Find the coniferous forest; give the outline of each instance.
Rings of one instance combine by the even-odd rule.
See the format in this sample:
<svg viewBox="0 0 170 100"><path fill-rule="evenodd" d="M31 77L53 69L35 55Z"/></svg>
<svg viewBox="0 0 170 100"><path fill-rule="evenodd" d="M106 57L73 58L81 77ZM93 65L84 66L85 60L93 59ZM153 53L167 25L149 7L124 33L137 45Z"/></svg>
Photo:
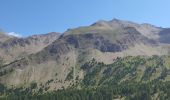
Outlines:
<svg viewBox="0 0 170 100"><path fill-rule="evenodd" d="M170 83L167 78L170 72L168 63L169 56L161 56L163 57L156 56L148 57L142 56L134 57L128 56L130 57L121 58L117 58L114 63L106 65L106 64L98 62L94 59L82 65L81 68L83 70L87 73L86 74L83 80L77 80L77 82L73 85L65 89L66 88L60 89L62 90L50 91L46 91L41 88L38 89L36 83L32 83L29 88L7 88L3 85L1 83L0 88L0 99L3 100L112 100L116 99L127 100L157 100L155 99L164 100L169 100L170 98ZM146 69L143 71L141 68L145 67ZM158 74L160 75L155 75Z"/></svg>

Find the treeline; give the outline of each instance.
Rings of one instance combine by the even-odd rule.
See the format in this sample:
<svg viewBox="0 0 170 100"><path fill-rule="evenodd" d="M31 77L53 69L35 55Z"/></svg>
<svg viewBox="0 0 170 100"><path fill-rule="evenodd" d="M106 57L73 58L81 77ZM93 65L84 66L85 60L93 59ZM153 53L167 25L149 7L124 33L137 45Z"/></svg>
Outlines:
<svg viewBox="0 0 170 100"><path fill-rule="evenodd" d="M170 83L168 82L158 82L154 81L149 83L123 83L119 85L117 85L109 86L111 85L99 87L85 87L81 89L67 89L51 92L46 93L42 94L38 93L29 93L22 91L23 92L16 91L18 92L11 92L11 94L1 96L0 100L111 100L116 99L135 100L153 100L157 99L162 100L170 100Z"/></svg>

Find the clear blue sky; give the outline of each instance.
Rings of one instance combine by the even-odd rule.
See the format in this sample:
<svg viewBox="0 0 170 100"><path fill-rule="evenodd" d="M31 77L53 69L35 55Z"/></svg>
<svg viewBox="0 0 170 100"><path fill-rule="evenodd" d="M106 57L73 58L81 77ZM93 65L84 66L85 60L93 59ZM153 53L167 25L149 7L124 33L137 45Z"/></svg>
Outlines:
<svg viewBox="0 0 170 100"><path fill-rule="evenodd" d="M63 32L69 28L74 28L80 26L84 26L89 25L101 19L106 20L110 20L114 18L116 18L124 20L128 20L140 23L145 23L145 22L164 27L170 27L170 0L0 0L0 28L7 32L15 32L20 34L24 36L28 36L34 34L39 34L51 32L55 31L58 32Z"/></svg>

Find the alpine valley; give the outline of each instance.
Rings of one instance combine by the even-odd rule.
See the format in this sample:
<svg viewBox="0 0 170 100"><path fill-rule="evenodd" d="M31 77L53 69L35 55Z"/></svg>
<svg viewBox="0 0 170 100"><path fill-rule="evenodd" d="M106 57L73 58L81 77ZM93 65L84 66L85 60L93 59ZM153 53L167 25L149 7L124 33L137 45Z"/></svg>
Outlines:
<svg viewBox="0 0 170 100"><path fill-rule="evenodd" d="M4 32L0 32L0 100L170 100L170 28L164 28L145 23L146 24L142 24L116 19L109 21L101 20L89 26L85 26L67 30L66 32L62 33L53 32L40 35L35 35L23 38L16 37L8 35Z"/></svg>

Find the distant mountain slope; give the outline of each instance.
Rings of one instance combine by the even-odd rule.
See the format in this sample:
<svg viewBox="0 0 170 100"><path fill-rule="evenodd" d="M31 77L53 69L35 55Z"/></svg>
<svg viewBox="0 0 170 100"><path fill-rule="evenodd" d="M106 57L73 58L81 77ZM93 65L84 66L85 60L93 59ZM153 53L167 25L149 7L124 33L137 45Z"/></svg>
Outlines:
<svg viewBox="0 0 170 100"><path fill-rule="evenodd" d="M5 33L1 31L0 32L0 44L4 42L9 39L13 38L15 37L10 36Z"/></svg>
<svg viewBox="0 0 170 100"><path fill-rule="evenodd" d="M7 62L24 57L30 54L35 53L41 50L45 47L47 46L57 39L58 39L58 38L60 34L58 33L47 33L49 34L40 35L36 35L25 38L20 38L16 37L10 38L8 35L8 39L5 40L7 41L3 41L0 45L0 57L5 59Z"/></svg>

